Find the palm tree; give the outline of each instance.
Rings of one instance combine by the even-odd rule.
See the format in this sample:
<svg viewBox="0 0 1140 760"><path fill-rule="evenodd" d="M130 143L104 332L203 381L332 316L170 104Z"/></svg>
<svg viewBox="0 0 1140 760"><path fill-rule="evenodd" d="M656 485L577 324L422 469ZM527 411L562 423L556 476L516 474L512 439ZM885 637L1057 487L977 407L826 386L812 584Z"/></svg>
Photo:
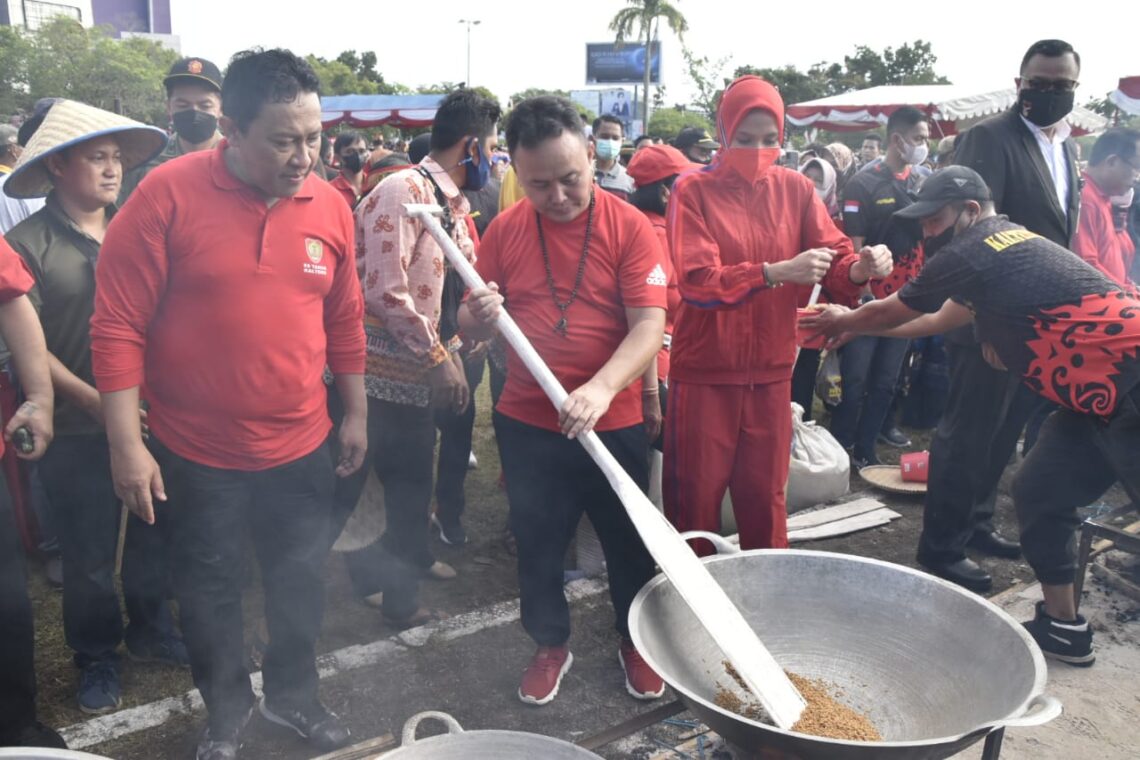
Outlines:
<svg viewBox="0 0 1140 760"><path fill-rule="evenodd" d="M643 111L643 130L647 130L649 121L649 92L651 73L651 42L657 39L662 18L680 40L688 29L688 23L679 10L668 0L627 0L629 6L619 11L611 21L609 27L616 35L615 46L620 47L627 39L634 38L645 43L645 59L644 88L642 97Z"/></svg>

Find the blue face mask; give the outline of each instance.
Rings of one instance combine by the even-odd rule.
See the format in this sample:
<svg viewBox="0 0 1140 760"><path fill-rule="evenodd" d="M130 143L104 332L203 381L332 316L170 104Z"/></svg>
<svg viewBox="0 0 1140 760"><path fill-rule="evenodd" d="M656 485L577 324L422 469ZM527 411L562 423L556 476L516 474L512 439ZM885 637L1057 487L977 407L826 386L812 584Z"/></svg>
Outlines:
<svg viewBox="0 0 1140 760"><path fill-rule="evenodd" d="M484 188L490 179L490 157L483 152L482 145L474 138L470 138L466 145L468 150L473 142L477 145L480 159L477 165L472 157L467 158L460 164L466 164L466 178L463 189L478 191Z"/></svg>

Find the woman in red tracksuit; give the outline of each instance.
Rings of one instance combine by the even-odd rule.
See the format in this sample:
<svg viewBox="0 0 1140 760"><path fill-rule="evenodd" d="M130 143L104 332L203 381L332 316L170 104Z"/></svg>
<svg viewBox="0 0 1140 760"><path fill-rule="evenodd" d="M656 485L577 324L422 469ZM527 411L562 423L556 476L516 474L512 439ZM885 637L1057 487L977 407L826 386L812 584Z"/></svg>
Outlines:
<svg viewBox="0 0 1140 760"><path fill-rule="evenodd" d="M708 168L682 175L674 184L668 212L668 237L682 301L676 317L672 345L663 488L666 513L678 530L720 530L720 507L726 488L731 490L742 549L787 547L785 487L789 466L791 438L790 383L795 354L796 308L804 289L820 282L836 300L854 300L869 278L885 276L892 268L890 252L881 246L854 253L849 239L837 229L808 178L776 164L783 139L784 105L775 87L758 77L748 76L735 80L723 94L718 114L718 131L723 149ZM700 554L712 550L703 540L696 547Z"/></svg>

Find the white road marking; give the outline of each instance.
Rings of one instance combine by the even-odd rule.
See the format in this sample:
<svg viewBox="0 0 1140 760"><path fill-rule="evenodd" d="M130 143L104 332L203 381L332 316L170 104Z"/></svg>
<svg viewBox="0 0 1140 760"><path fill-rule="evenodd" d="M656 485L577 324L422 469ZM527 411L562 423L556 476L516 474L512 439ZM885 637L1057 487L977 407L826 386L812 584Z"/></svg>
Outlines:
<svg viewBox="0 0 1140 760"><path fill-rule="evenodd" d="M441 622L405 631L395 636L360 645L353 645L319 656L317 662L320 679L326 679L344 673L378 664L435 640L447 642L515 622L519 617L519 603L517 599L469 612ZM198 691L194 689L183 694L101 716L65 728L60 731L71 749L82 749L163 725L168 719L202 710L204 706ZM566 598L572 602L599 595L608 588L603 579L582 579L565 585ZM260 672L251 674L251 682L255 695L260 698L262 691L262 677Z"/></svg>

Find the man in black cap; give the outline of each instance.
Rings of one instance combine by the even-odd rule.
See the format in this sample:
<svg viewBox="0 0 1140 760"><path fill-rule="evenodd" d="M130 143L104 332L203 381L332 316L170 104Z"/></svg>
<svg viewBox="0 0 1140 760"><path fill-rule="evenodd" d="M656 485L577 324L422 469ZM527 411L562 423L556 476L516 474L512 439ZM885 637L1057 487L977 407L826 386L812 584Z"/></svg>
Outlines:
<svg viewBox="0 0 1140 760"><path fill-rule="evenodd" d="M221 100L222 74L215 64L203 58L183 58L173 64L163 82L167 95L167 111L173 133L165 151L152 161L125 176L118 202L121 206L150 170L170 159L200 150L212 149L222 139L218 129L218 119L221 115Z"/></svg>
<svg viewBox="0 0 1140 760"><path fill-rule="evenodd" d="M834 336L851 333L920 337L972 325L986 362L995 370L1009 373L1035 394L1060 406L1043 426L1039 440L1019 469L1012 487L1024 555L1042 585L1043 598L1027 628L1047 656L1076 665L1090 665L1094 660L1091 628L1077 612L1074 584L1076 561L1074 532L1081 523L1077 509L1098 499L1118 480L1133 501L1140 499L1140 345L1140 299L1058 244L997 214L989 189L978 173L964 167L950 167L926 181L917 202L897 214L921 221L929 257L922 272L893 296L849 312L833 306L803 326Z"/></svg>
<svg viewBox="0 0 1140 760"><path fill-rule="evenodd" d="M1017 543L998 534L992 521L999 482L1023 429L1039 408L1048 411L1045 404L1008 373L995 370L984 361L980 347L970 331L957 330L946 336L951 385L944 415L932 439L928 490L925 501L923 528L917 552L919 562L930 571L978 592L991 588L992 576L965 553L967 548L989 555L1016 559L1020 553ZM1065 117L1071 111L1080 71L1080 57L1069 44L1059 40L1045 40L1034 43L1024 55L1016 81L1018 101L1012 109L975 125L956 140L955 163L977 171L991 191L996 212L1063 247L1068 247L1077 225L1080 194L1074 147Z"/></svg>
<svg viewBox="0 0 1140 760"><path fill-rule="evenodd" d="M698 127L689 127L682 129L672 144L692 161L698 163L707 165L712 161L713 151L719 150L720 146L716 141L712 139L706 130Z"/></svg>

